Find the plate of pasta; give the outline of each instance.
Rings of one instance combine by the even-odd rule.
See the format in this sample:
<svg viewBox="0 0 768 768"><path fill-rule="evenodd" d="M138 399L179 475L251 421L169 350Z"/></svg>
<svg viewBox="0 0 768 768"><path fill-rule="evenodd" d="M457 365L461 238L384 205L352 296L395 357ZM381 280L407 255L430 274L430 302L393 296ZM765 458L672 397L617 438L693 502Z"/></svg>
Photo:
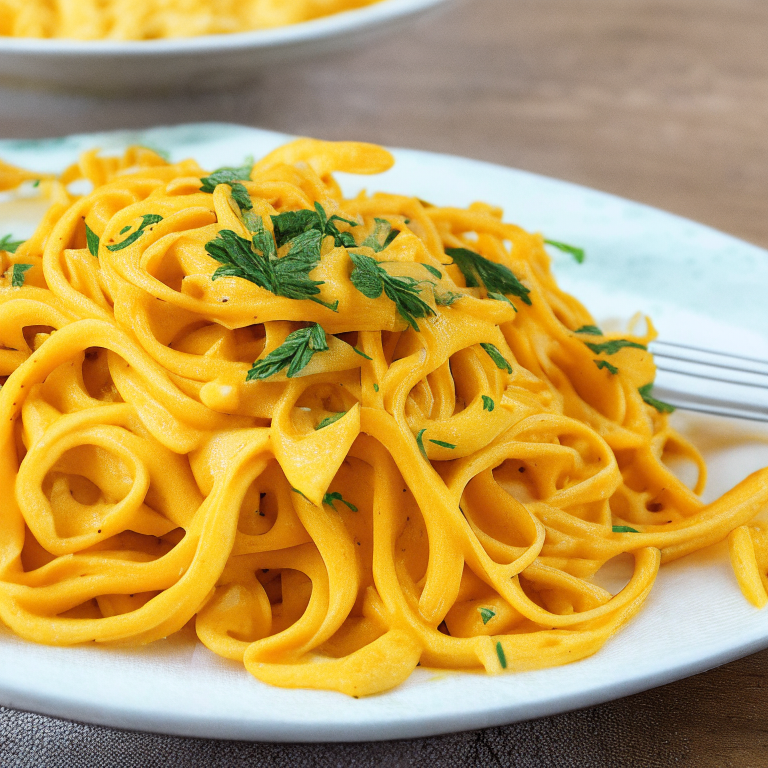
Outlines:
<svg viewBox="0 0 768 768"><path fill-rule="evenodd" d="M667 213L570 184L472 160L351 142L321 142L221 123L0 144L0 620L0 704L107 725L192 736L295 741L406 738L512 722L591 705L678 679L768 646L768 525L768 429L758 424L677 412L653 396L655 367L648 345L655 335L768 358L768 318L759 310L768 260L764 250Z"/></svg>
<svg viewBox="0 0 768 768"><path fill-rule="evenodd" d="M209 0L139 0L128 5L117 0L94 3L52 3L47 0L3 0L0 4L0 80L16 84L41 86L55 89L113 93L225 88L245 82L265 68L362 44L380 34L389 33L414 22L414 18L445 4L448 0L248 0L238 3Z"/></svg>

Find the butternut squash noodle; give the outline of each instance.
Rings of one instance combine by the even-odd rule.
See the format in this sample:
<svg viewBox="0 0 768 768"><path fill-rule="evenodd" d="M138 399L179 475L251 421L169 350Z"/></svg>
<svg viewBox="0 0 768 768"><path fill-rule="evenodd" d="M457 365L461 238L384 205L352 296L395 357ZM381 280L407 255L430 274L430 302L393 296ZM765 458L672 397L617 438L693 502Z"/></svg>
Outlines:
<svg viewBox="0 0 768 768"><path fill-rule="evenodd" d="M23 243L0 240L0 491L0 619L21 637L44 644L145 644L188 628L214 653L242 662L251 675L275 686L337 690L357 697L388 690L406 680L417 665L449 669L526 670L572 662L594 653L640 609L662 564L729 537L738 583L756 606L767 602L768 529L752 520L768 504L768 470L759 470L709 506L699 500L706 469L697 451L668 425L668 407L651 396L655 367L647 346L653 336L605 334L583 306L556 286L543 238L503 221L501 210L479 202L466 209L435 206L411 196L377 193L345 198L332 173L376 174L392 166L392 156L379 146L300 139L245 167L206 172L191 160L170 164L149 149L132 148L120 159L88 152L60 177L45 177L0 162L0 191L37 184L52 204L34 235ZM601 565L624 552L634 556L634 574L615 596L592 582ZM671 455L696 463L699 479L691 490L666 465ZM94 188L76 196L69 185L85 178Z"/></svg>

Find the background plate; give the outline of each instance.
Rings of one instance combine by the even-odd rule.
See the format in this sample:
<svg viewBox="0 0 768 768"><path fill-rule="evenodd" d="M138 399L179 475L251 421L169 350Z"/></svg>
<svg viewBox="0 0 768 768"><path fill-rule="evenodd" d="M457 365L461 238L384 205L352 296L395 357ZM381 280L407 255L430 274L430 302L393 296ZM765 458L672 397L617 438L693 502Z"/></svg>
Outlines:
<svg viewBox="0 0 768 768"><path fill-rule="evenodd" d="M384 0L373 5L294 25L243 33L145 41L81 41L54 39L48 40L0 37L0 80L16 84L33 85L64 90L103 92L112 95L129 92L145 94L154 91L199 90L230 87L248 80L261 70L300 58L343 49L362 44L375 35L393 30L410 22L412 18L447 2L447 0Z"/></svg>
<svg viewBox="0 0 768 768"><path fill-rule="evenodd" d="M564 667L498 677L418 669L404 685L389 693L356 701L337 693L273 689L251 678L239 664L221 659L193 641L174 638L139 649L53 648L27 643L0 629L0 705L118 727L200 737L284 741L348 741L414 737L496 725L584 707L660 685L768 647L768 613L755 610L740 594L723 544L663 567L641 614L592 658ZM339 176L347 194L364 187L416 195L431 202L462 205L481 199L504 207L506 219L556 239L585 246L588 260L581 267L563 254L553 253L559 283L585 301L600 322L616 325L641 310L652 315L663 337L768 357L768 314L764 310L764 288L768 283L768 252L720 233L661 211L567 183L476 161L398 149L396 168L378 177ZM208 124L37 141L0 141L0 158L38 170L60 170L74 160L80 150L99 145L112 152L135 142L168 151L175 160L193 155L206 168L239 163L250 153L258 157L290 137L236 126ZM717 418L677 413L673 416L679 428L702 449L710 464L710 484L705 497L712 499L756 469L768 464L768 426ZM0 234L28 235L33 227L34 207L0 202Z"/></svg>

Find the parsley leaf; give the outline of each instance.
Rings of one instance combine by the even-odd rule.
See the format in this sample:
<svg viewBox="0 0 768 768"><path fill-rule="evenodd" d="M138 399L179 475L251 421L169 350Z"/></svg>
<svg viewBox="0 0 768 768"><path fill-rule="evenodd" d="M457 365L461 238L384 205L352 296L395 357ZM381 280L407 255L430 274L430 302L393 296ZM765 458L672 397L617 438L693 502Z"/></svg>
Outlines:
<svg viewBox="0 0 768 768"><path fill-rule="evenodd" d="M333 214L329 219L321 203L315 202L314 210L306 209L285 212L271 217L273 223L275 239L278 248L284 245L297 237L310 231L317 231L320 235L320 243L325 236L333 236L335 247L356 247L356 241L350 232L340 232L335 222L340 221L355 227L359 225L355 222Z"/></svg>
<svg viewBox="0 0 768 768"><path fill-rule="evenodd" d="M341 419L345 414L346 416L346 411L342 412L338 412L331 416L325 418L321 420L315 428L316 431L320 430L326 427L331 425Z"/></svg>
<svg viewBox="0 0 768 768"><path fill-rule="evenodd" d="M385 271L376 259L360 254L350 252L350 257L354 265L350 278L354 286L367 297L373 299L379 298L383 291L390 300L394 302L399 313L416 332L420 330L416 319L436 315L435 311L418 295L421 291L416 280L407 276L394 276Z"/></svg>
<svg viewBox="0 0 768 768"><path fill-rule="evenodd" d="M465 296L461 294L449 291L445 293L434 293L435 302L437 306L449 306Z"/></svg>
<svg viewBox="0 0 768 768"><path fill-rule="evenodd" d="M85 223L85 230L87 246L89 251L93 257L98 258L98 254L100 245L100 237Z"/></svg>
<svg viewBox="0 0 768 768"><path fill-rule="evenodd" d="M479 610L484 626L497 614L491 609L482 607L477 610Z"/></svg>
<svg viewBox="0 0 768 768"><path fill-rule="evenodd" d="M121 230L119 234L122 235L126 233L131 230L132 226L128 225Z"/></svg>
<svg viewBox="0 0 768 768"><path fill-rule="evenodd" d="M250 180L253 163L249 163L241 167L224 167L217 170L207 177L201 178L202 185L200 191L208 193L213 193L216 187L220 184L230 184L237 181Z"/></svg>
<svg viewBox="0 0 768 768"><path fill-rule="evenodd" d="M585 259L585 253L584 249L557 241L545 239L543 243L554 247L573 256L573 257L577 263L582 264Z"/></svg>
<svg viewBox="0 0 768 768"><path fill-rule="evenodd" d="M21 287L25 284L26 272L32 268L33 264L15 263L12 267L11 283L12 287Z"/></svg>
<svg viewBox="0 0 768 768"><path fill-rule="evenodd" d="M606 360L593 360L599 370L606 369L612 374L617 374L619 369Z"/></svg>
<svg viewBox="0 0 768 768"><path fill-rule="evenodd" d="M430 442L439 446L442 447L450 449L455 449L456 445L448 443L443 441L430 439Z"/></svg>
<svg viewBox="0 0 768 768"><path fill-rule="evenodd" d="M373 387L374 391L377 393L378 393L380 389L378 384L374 382Z"/></svg>
<svg viewBox="0 0 768 768"><path fill-rule="evenodd" d="M5 251L9 253L15 253L20 246L26 241L22 240L13 240L11 234L3 236L0 240L0 251Z"/></svg>
<svg viewBox="0 0 768 768"><path fill-rule="evenodd" d="M399 230L393 229L389 221L379 218L374 218L375 228L372 234L367 237L361 244L362 247L369 247L376 253L380 252L387 248L400 232ZM433 268L426 267L431 272ZM438 277L442 276L438 273Z"/></svg>
<svg viewBox="0 0 768 768"><path fill-rule="evenodd" d="M653 407L660 413L671 413L676 410L674 406L663 402L655 398L651 394L654 383L649 383L637 389L645 403Z"/></svg>
<svg viewBox="0 0 768 768"><path fill-rule="evenodd" d="M573 332L578 334L582 333L600 336L604 335L600 328L594 325L584 325Z"/></svg>
<svg viewBox="0 0 768 768"><path fill-rule="evenodd" d="M640 531L629 526L621 526L613 525L612 528L612 532L617 533L639 533Z"/></svg>
<svg viewBox="0 0 768 768"><path fill-rule="evenodd" d="M604 354L611 355L615 354L620 350L624 348L637 348L643 350L647 350L646 346L635 342L623 339L614 339L603 343L595 344L588 342L584 342L589 349L596 354Z"/></svg>
<svg viewBox="0 0 768 768"><path fill-rule="evenodd" d="M232 197L238 205L242 211L249 211L253 209L253 204L247 189L240 182L233 182L231 185L232 193Z"/></svg>
<svg viewBox="0 0 768 768"><path fill-rule="evenodd" d="M489 260L477 253L465 248L448 248L445 253L451 257L464 276L467 287L484 287L489 294L499 294L505 296L509 293L520 298L525 303L531 306L531 301L529 296L530 290L521 283L508 267Z"/></svg>
<svg viewBox="0 0 768 768"><path fill-rule="evenodd" d="M431 274L438 279L442 279L443 275L441 271L434 267L430 265L422 263L421 266L425 269Z"/></svg>
<svg viewBox="0 0 768 768"><path fill-rule="evenodd" d="M492 359L499 369L506 370L510 375L512 372L512 368L509 362L505 359L501 353L494 345L487 343L481 343L480 345Z"/></svg>
<svg viewBox="0 0 768 768"><path fill-rule="evenodd" d="M483 405L483 409L489 412L491 412L494 410L495 406L493 399L487 396L483 395L482 397Z"/></svg>
<svg viewBox="0 0 768 768"><path fill-rule="evenodd" d="M339 501L344 504L353 512L357 512L358 508L353 504L345 500L339 492L334 492L332 493L326 493L323 499L323 504L326 504L330 506L336 511L334 503L335 501Z"/></svg>
<svg viewBox="0 0 768 768"><path fill-rule="evenodd" d="M497 655L502 669L507 669L507 662L504 650L501 644L498 640L495 646Z"/></svg>
<svg viewBox="0 0 768 768"><path fill-rule="evenodd" d="M426 427L425 429L420 430L416 436L416 441L420 451L423 457L427 460L427 456L423 441L423 435L426 431Z"/></svg>
<svg viewBox="0 0 768 768"><path fill-rule="evenodd" d="M116 252L124 249L136 242L143 234L145 229L150 226L158 223L164 219L156 214L147 214L142 216L142 221L138 228L124 240L122 242L107 246L107 249L112 252ZM126 231L125 227L121 232L121 234Z"/></svg>
<svg viewBox="0 0 768 768"><path fill-rule="evenodd" d="M282 345L271 352L264 358L255 362L247 374L246 381L266 379L288 367L287 377L292 378L305 368L315 353L329 350L326 338L325 332L319 324L314 325L297 330L288 335Z"/></svg>
<svg viewBox="0 0 768 768"><path fill-rule="evenodd" d="M298 489L294 487L291 487L292 492L296 493L304 498L308 501L310 501L309 500L303 492Z"/></svg>
<svg viewBox="0 0 768 768"><path fill-rule="evenodd" d="M353 347L353 351L360 356L366 359L367 360L372 361L372 358L355 347Z"/></svg>
<svg viewBox="0 0 768 768"><path fill-rule="evenodd" d="M339 302L329 304L317 298L322 281L311 280L308 275L320 261L321 234L315 230L309 230L291 240L288 253L278 259L274 238L266 229L260 217L255 217L255 227L251 241L230 230L221 230L216 239L208 242L204 248L213 258L223 264L213 274L211 279L216 280L222 277L238 277L249 281L276 295L298 300L311 300L336 312Z"/></svg>

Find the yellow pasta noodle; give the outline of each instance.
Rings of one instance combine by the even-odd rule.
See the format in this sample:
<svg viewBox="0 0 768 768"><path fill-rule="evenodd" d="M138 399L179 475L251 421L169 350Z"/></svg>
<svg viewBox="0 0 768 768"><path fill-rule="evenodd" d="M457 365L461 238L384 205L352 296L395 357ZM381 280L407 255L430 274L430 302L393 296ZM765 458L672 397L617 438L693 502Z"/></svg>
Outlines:
<svg viewBox="0 0 768 768"><path fill-rule="evenodd" d="M654 582L659 565L729 537L739 584L757 606L767 602L768 536L754 517L768 504L768 469L755 473L709 506L699 500L706 472L698 452L669 426L666 406L653 398L652 326L644 336L604 334L581 303L557 288L542 237L504 222L500 210L479 202L466 209L435 206L416 198L382 193L344 198L333 172L376 174L392 166L392 156L379 146L301 139L247 166L207 172L190 160L171 165L149 150L134 147L119 159L88 152L60 177L41 181L52 206L29 241L4 245L0 297L0 617L16 634L44 644L147 643L187 628L216 654L239 661L258 679L277 686L331 689L357 696L388 690L405 680L417 665L451 669L524 670L568 663L592 654L640 609ZM615 596L592 581L600 566L623 552L634 556L634 575ZM673 455L696 463L700 478L691 490L666 465ZM0 164L0 182L9 189L35 176ZM68 185L84 178L93 184L91 193L76 197Z"/></svg>
<svg viewBox="0 0 768 768"><path fill-rule="evenodd" d="M188 37L212 34L223 34L266 29L298 23L370 5L381 0L241 0L237 3L233 0L0 0L0 35L33 38L65 38L83 40L143 40Z"/></svg>

